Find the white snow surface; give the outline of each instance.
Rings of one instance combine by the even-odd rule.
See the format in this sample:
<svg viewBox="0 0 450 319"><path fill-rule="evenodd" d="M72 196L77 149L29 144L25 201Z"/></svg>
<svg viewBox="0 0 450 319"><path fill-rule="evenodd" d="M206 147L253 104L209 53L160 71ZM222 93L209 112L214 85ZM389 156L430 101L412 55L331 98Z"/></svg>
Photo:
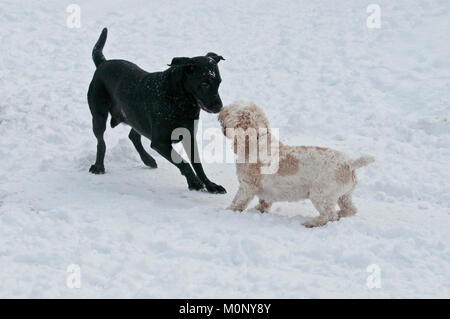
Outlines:
<svg viewBox="0 0 450 319"><path fill-rule="evenodd" d="M450 298L450 166L450 0L416 0L377 1L381 9L381 29L369 29L366 25L368 1L197 1L75 1L81 7L81 28L68 28L66 7L74 1L24 1L1 0L0 23L0 297L63 298L131 297L170 298L281 298L363 297L374 298ZM280 129L280 139L288 144L325 146L340 150L355 158L363 154L375 155L376 163L358 170L359 183L354 195L359 214L312 230L300 225L317 214L310 202L277 203L270 214L259 214L253 209L240 213L225 210L238 188L234 164L204 164L208 177L227 188L226 196L190 191L178 170L150 149L147 139L143 143L159 164L155 171L143 165L127 136L130 128L123 126L106 130L106 174L98 177L87 172L95 159L96 141L91 129L91 117L85 95L95 68L90 53L104 25L110 29L104 52L107 59L122 57L149 71L164 70L174 56L198 56L213 51L227 59L220 62L222 100L227 104L237 100L252 100L266 112L272 127ZM69 288L66 284L69 264L81 266L81 289ZM366 283L369 264L379 265L381 288L370 289ZM203 128L219 127L216 116L201 112Z"/></svg>

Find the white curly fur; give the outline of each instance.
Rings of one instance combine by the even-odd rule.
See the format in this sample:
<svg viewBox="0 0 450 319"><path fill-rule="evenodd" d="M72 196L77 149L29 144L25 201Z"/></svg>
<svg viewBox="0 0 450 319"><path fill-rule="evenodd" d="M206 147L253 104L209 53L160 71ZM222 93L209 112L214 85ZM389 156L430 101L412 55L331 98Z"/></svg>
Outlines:
<svg viewBox="0 0 450 319"><path fill-rule="evenodd" d="M282 201L297 201L309 198L318 211L320 216L304 224L307 227L323 226L329 221L335 221L342 217L350 216L356 214L357 210L352 201L352 193L357 183L355 170L373 162L374 158L370 156L363 156L356 160L352 160L344 154L331 149L311 146L288 146L284 145L272 136L269 129L269 122L261 109L251 102L236 102L223 108L218 117L225 135L229 136L227 129L244 129L253 128L257 131L261 128L268 128L267 137L279 145L279 168L276 174L262 174L260 169L263 163L259 155L256 163L250 163L246 160L252 150L257 152L258 146L245 140L246 158L239 158L236 164L239 183L239 189L228 209L243 211L254 197L258 195L259 203L255 208L262 213L268 211L273 202ZM234 148L239 157L243 156L236 151L238 140L234 137ZM336 212L335 207L337 202L340 210Z"/></svg>

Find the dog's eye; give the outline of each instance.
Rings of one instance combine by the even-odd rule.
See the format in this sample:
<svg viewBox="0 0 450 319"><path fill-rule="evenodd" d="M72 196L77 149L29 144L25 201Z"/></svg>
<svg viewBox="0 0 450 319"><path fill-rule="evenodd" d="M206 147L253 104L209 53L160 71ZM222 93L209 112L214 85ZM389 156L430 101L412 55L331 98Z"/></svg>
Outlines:
<svg viewBox="0 0 450 319"><path fill-rule="evenodd" d="M201 85L202 87L208 89L210 86L210 84L206 82L202 82Z"/></svg>

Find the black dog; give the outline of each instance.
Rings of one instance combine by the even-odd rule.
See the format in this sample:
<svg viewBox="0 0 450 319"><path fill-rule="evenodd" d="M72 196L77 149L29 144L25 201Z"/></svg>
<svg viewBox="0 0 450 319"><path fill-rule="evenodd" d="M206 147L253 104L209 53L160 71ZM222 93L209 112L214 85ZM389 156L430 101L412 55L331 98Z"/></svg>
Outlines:
<svg viewBox="0 0 450 319"><path fill-rule="evenodd" d="M195 135L196 129L193 121L199 118L200 108L210 113L218 113L223 106L218 91L221 79L217 63L224 58L214 53L192 58L173 58L169 68L162 72L148 73L132 63L124 60L106 60L102 52L107 36L107 29L104 28L92 52L92 57L97 68L91 81L88 93L88 102L93 118L93 130L98 142L96 161L89 171L95 174L104 174L104 159L106 146L103 137L109 112L111 116L111 128L122 122L132 127L129 136L145 165L154 168L158 167L155 161L144 149L141 143L141 134L151 140L151 147L173 164L178 167L182 175L186 177L189 189L199 190L205 188L212 193L227 193L223 187L212 182L208 179L199 160ZM181 156L174 151L171 144L182 140L186 151L190 158L195 174L189 164L182 160ZM172 131L177 128L186 128L190 133L190 141L183 140L181 136L176 140L172 140Z"/></svg>

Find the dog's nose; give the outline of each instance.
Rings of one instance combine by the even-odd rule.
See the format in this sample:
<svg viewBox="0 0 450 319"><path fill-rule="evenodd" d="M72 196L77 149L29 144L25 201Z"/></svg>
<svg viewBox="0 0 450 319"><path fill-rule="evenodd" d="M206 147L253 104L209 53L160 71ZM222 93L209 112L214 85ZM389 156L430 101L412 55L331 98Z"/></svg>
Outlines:
<svg viewBox="0 0 450 319"><path fill-rule="evenodd" d="M216 99L214 108L214 112L216 113L220 112L221 108L222 110L223 104L221 100L219 95L216 95Z"/></svg>
<svg viewBox="0 0 450 319"><path fill-rule="evenodd" d="M214 106L213 111L213 113L218 113L220 112L222 108L222 104L221 104Z"/></svg>

